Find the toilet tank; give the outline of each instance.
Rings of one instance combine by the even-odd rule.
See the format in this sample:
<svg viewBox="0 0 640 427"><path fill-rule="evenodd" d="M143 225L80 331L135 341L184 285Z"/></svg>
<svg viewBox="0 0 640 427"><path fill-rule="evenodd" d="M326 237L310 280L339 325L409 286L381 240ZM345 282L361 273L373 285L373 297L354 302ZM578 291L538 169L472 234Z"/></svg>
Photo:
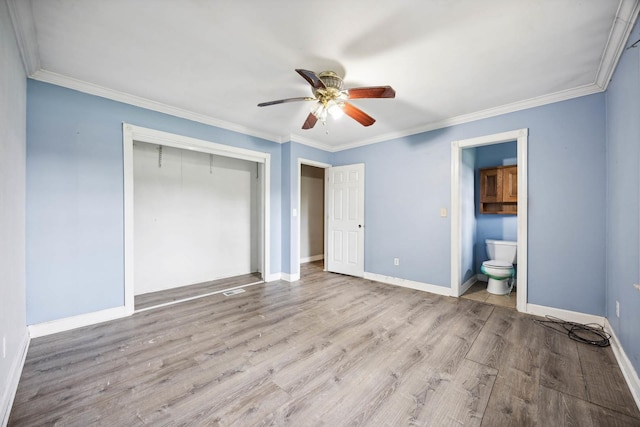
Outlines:
<svg viewBox="0 0 640 427"><path fill-rule="evenodd" d="M497 260L509 262L513 264L517 263L517 242L513 241L508 241L488 239L485 241L488 255L491 260Z"/></svg>

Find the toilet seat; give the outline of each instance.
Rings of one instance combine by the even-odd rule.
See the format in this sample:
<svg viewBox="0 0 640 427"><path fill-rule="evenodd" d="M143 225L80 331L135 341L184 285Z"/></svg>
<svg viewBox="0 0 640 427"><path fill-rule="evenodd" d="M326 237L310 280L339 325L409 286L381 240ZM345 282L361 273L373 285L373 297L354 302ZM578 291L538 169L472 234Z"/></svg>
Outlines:
<svg viewBox="0 0 640 427"><path fill-rule="evenodd" d="M505 261L495 260L487 260L482 263L483 266L498 269L510 269L514 266L512 264Z"/></svg>

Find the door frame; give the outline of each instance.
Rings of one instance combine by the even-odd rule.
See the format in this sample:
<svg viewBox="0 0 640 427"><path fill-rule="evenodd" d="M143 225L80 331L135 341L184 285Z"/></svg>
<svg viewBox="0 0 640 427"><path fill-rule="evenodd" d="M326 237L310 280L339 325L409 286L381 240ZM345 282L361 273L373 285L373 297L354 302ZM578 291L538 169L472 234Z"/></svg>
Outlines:
<svg viewBox="0 0 640 427"><path fill-rule="evenodd" d="M262 164L262 183L261 194L262 206L260 223L262 232L261 241L261 272L265 282L273 280L270 276L270 165L270 153L260 152L170 133L123 123L123 159L124 197L124 288L125 310L127 314L132 314L135 310L134 297L134 198L133 145L134 141L154 144L245 160Z"/></svg>
<svg viewBox="0 0 640 427"><path fill-rule="evenodd" d="M460 297L462 287L461 278L462 250L461 243L462 233L461 226L462 222L461 213L461 175L462 153L463 149L495 144L517 140L518 188L517 231L517 263L518 267L517 294L517 310L521 312L527 312L528 244L528 181L527 177L528 161L528 128L467 139L452 141L451 146L452 163L451 174L451 282L451 296Z"/></svg>
<svg viewBox="0 0 640 427"><path fill-rule="evenodd" d="M301 181L302 165L317 167L325 170L332 167L333 165L304 158L298 158L298 174L297 181L298 179L297 212L297 243L296 254L294 258L298 267L298 279L300 274L300 258L301 236L300 238L301 230L301 220L300 216L301 208ZM324 184L324 213L323 211L324 219L324 250L324 258L326 262L327 256L327 214L328 216L326 178L323 176ZM326 271L326 264L325 262L324 270Z"/></svg>

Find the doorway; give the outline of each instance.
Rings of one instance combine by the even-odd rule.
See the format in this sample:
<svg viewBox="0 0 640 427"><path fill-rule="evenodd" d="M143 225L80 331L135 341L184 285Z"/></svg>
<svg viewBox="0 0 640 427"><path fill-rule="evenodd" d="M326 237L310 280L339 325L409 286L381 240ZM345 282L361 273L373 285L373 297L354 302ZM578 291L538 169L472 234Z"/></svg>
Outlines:
<svg viewBox="0 0 640 427"><path fill-rule="evenodd" d="M465 149L515 141L517 145L518 183L517 232L517 244L518 286L516 306L517 310L523 312L527 312L527 238L528 234L527 207L528 196L527 169L528 128L519 130L452 142L452 187L451 212L452 216L451 227L451 272L452 296L458 297L464 292L465 288L472 285L476 278L467 279L467 265L469 261L469 232L465 225L465 217L471 207L465 202L468 198L468 187L462 184L468 176L470 167L463 154Z"/></svg>
<svg viewBox="0 0 640 427"><path fill-rule="evenodd" d="M299 269L301 264L323 260L323 269L327 270L325 264L327 255L326 244L327 239L326 216L325 170L332 165L303 158L298 158L298 167L298 243L297 264Z"/></svg>
<svg viewBox="0 0 640 427"><path fill-rule="evenodd" d="M213 162L217 159L221 161L224 171L218 170L225 174L235 174L252 175L251 179L246 179L248 186L255 186L246 190L246 194L253 194L252 199L243 210L247 218L245 222L252 224L251 229L247 234L247 239L252 241L254 245L240 250L248 250L247 263L260 272L265 281L269 281L269 223L270 154L243 149L135 126L123 123L124 180L125 194L124 206L125 210L124 220L125 240L125 308L128 313L134 313L136 291L134 226L135 222L134 205L134 143L152 144L156 147L166 147L166 153L171 150L194 153L188 156L192 161L206 159L206 168L198 168L198 173L208 174L216 169ZM153 149L159 165L162 161L162 152L155 153L156 148ZM182 169L179 174L181 181L184 177ZM181 219L188 222L188 218Z"/></svg>

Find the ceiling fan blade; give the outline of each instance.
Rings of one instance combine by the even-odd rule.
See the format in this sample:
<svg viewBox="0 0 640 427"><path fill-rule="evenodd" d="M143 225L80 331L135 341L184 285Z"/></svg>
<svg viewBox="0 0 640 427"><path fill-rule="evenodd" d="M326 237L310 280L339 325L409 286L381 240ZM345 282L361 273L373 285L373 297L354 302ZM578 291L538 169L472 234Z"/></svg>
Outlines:
<svg viewBox="0 0 640 427"><path fill-rule="evenodd" d="M320 89L326 89L325 85L320 79L316 73L312 71L301 69L295 69L295 71L303 77L315 90Z"/></svg>
<svg viewBox="0 0 640 427"><path fill-rule="evenodd" d="M349 99L368 98L395 98L395 90L390 86L376 86L374 87L366 87L352 88L347 90Z"/></svg>
<svg viewBox="0 0 640 427"><path fill-rule="evenodd" d="M344 113L352 118L357 121L364 126L369 126L375 123L375 119L374 119L363 111L353 105L349 103L345 102L343 108Z"/></svg>
<svg viewBox="0 0 640 427"><path fill-rule="evenodd" d="M317 121L318 120L316 116L311 113L309 113L302 127L302 129L310 129L314 127Z"/></svg>
<svg viewBox="0 0 640 427"><path fill-rule="evenodd" d="M295 98L290 98L271 101L258 104L259 107L261 107L279 104L291 102L302 101L308 101L315 100L315 98L311 97L297 97Z"/></svg>

